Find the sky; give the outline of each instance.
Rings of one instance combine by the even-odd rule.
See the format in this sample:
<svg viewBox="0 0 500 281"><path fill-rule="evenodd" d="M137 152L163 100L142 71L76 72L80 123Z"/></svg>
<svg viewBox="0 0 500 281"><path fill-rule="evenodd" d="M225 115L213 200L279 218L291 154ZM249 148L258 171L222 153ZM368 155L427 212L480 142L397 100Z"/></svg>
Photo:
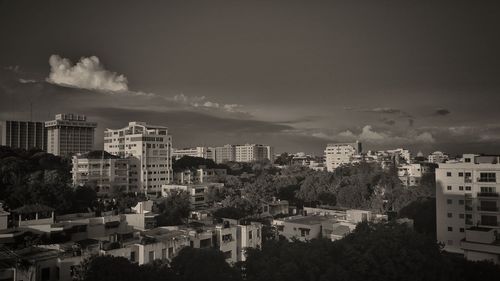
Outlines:
<svg viewBox="0 0 500 281"><path fill-rule="evenodd" d="M439 150L452 154L469 153L500 153L500 1L356 1L296 1L292 0L240 1L234 0L216 1L44 1L0 0L0 119L29 120L31 102L34 120L50 120L57 113L70 112L88 115L88 119L100 123L96 133L96 149L101 148L103 129L125 127L129 121L143 121L168 127L175 147L237 143L261 143L273 145L276 151L305 152L320 155L327 143L360 140L365 150L403 147L426 153Z"/></svg>

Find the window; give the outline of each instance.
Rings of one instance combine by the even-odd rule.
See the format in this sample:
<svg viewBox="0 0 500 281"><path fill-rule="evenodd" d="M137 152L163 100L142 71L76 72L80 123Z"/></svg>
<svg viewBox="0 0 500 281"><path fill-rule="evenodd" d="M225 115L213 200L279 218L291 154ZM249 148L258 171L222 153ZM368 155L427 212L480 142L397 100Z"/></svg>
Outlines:
<svg viewBox="0 0 500 281"><path fill-rule="evenodd" d="M149 251L149 262L155 261L154 260L154 251Z"/></svg>
<svg viewBox="0 0 500 281"><path fill-rule="evenodd" d="M230 259L232 256L232 251L225 251L227 252L223 252L223 254L225 258L226 259Z"/></svg>
<svg viewBox="0 0 500 281"><path fill-rule="evenodd" d="M459 172L458 175L459 177L463 177L464 175L464 173L463 172Z"/></svg>
<svg viewBox="0 0 500 281"><path fill-rule="evenodd" d="M464 205L464 200L459 200L459 205Z"/></svg>
<svg viewBox="0 0 500 281"><path fill-rule="evenodd" d="M464 162L469 163L471 162L471 158L466 158L465 157Z"/></svg>
<svg viewBox="0 0 500 281"><path fill-rule="evenodd" d="M466 186L465 189L467 191L471 191L471 186Z"/></svg>
<svg viewBox="0 0 500 281"><path fill-rule="evenodd" d="M447 177L451 177L452 175L452 173L450 172L448 172L446 173Z"/></svg>
<svg viewBox="0 0 500 281"><path fill-rule="evenodd" d="M253 233L251 229L249 232L249 239L252 239L253 237Z"/></svg>
<svg viewBox="0 0 500 281"><path fill-rule="evenodd" d="M130 257L130 261L135 262L136 260L136 254L135 256L136 253L135 252L131 252Z"/></svg>
<svg viewBox="0 0 500 281"><path fill-rule="evenodd" d="M464 228L460 228L460 232L463 233L465 231Z"/></svg>
<svg viewBox="0 0 500 281"><path fill-rule="evenodd" d="M482 187L480 188L481 192L482 193L494 193L495 191L494 187Z"/></svg>
<svg viewBox="0 0 500 281"><path fill-rule="evenodd" d="M42 268L41 273L41 279L42 281L46 281L50 280L50 268L48 267L44 268Z"/></svg>
<svg viewBox="0 0 500 281"><path fill-rule="evenodd" d="M167 258L167 249L162 249L162 260L166 260Z"/></svg>
<svg viewBox="0 0 500 281"><path fill-rule="evenodd" d="M459 214L459 218L462 219L465 217L464 214Z"/></svg>
<svg viewBox="0 0 500 281"><path fill-rule="evenodd" d="M484 172L486 173L480 173L480 176L478 180L480 182L496 182L496 173L489 173Z"/></svg>
<svg viewBox="0 0 500 281"><path fill-rule="evenodd" d="M451 232L453 231L453 227L447 227L447 229L450 233Z"/></svg>
<svg viewBox="0 0 500 281"><path fill-rule="evenodd" d="M447 204L452 204L452 199L447 199Z"/></svg>
<svg viewBox="0 0 500 281"><path fill-rule="evenodd" d="M452 190L452 186L447 186L447 190L450 191Z"/></svg>
<svg viewBox="0 0 500 281"><path fill-rule="evenodd" d="M471 172L465 172L465 177L471 177Z"/></svg>
<svg viewBox="0 0 500 281"><path fill-rule="evenodd" d="M447 217L450 218L452 218L452 213L447 213Z"/></svg>
<svg viewBox="0 0 500 281"><path fill-rule="evenodd" d="M463 191L464 189L464 187L463 186L459 186L459 191Z"/></svg>

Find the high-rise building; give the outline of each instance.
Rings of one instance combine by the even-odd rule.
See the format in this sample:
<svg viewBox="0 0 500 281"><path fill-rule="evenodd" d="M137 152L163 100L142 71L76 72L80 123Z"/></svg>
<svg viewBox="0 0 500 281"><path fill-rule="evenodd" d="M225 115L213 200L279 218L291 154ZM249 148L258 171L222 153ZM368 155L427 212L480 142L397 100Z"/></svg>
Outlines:
<svg viewBox="0 0 500 281"><path fill-rule="evenodd" d="M270 146L259 144L247 144L243 145L236 145L235 150L235 162L246 162L261 161L267 159L273 162L273 148Z"/></svg>
<svg viewBox="0 0 500 281"><path fill-rule="evenodd" d="M115 156L104 151L93 151L88 153L76 155L72 157L72 177L74 186L82 186L86 185L94 188L99 195L109 194L116 191L127 192L134 192L138 190L129 190L129 177L130 175L129 160Z"/></svg>
<svg viewBox="0 0 500 281"><path fill-rule="evenodd" d="M351 163L351 158L355 155L361 153L362 149L361 143L358 140L354 143L334 143L328 144L325 150L325 158L327 169L327 171L332 172L341 165Z"/></svg>
<svg viewBox="0 0 500 281"><path fill-rule="evenodd" d="M94 140L94 133L97 123L93 122L89 122L86 120L86 116L74 114L57 114L54 120L45 122L45 126L47 130L47 152L61 156L69 156L80 153L86 153L93 150Z"/></svg>
<svg viewBox="0 0 500 281"><path fill-rule="evenodd" d="M455 253L462 253L468 260L490 260L496 263L500 263L500 237L498 236L500 219L499 207L500 203L500 156L488 156L469 154L464 154L460 160L450 161L446 163L440 163L435 172L436 178L436 206L437 240L445 245L444 250Z"/></svg>
<svg viewBox="0 0 500 281"><path fill-rule="evenodd" d="M21 148L27 150L33 148L38 148L43 150L47 150L47 131L43 122L19 121L8 120L6 121L0 121L0 145L7 146L14 148Z"/></svg>
<svg viewBox="0 0 500 281"><path fill-rule="evenodd" d="M235 145L232 145L228 144L223 146L215 148L215 162L218 163L223 163L231 161L236 161L236 149Z"/></svg>
<svg viewBox="0 0 500 281"><path fill-rule="evenodd" d="M139 191L152 194L159 194L161 191L161 186L172 182L172 168L171 149L172 139L166 127L150 125L143 122L130 122L127 127L120 129L107 129L104 133L104 150L116 156L129 158L132 177L131 188L136 185Z"/></svg>

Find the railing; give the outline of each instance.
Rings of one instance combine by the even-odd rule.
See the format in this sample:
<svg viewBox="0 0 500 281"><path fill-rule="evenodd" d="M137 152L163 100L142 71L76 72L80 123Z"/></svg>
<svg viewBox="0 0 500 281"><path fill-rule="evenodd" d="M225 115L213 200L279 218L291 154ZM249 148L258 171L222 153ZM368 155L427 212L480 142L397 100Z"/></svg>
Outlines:
<svg viewBox="0 0 500 281"><path fill-rule="evenodd" d="M490 226L497 226L499 225L498 222L494 221L496 222L491 221L493 222L489 222L479 221L479 225Z"/></svg>
<svg viewBox="0 0 500 281"><path fill-rule="evenodd" d="M464 180L465 183L472 183L472 178L468 177L465 177Z"/></svg>
<svg viewBox="0 0 500 281"><path fill-rule="evenodd" d="M499 197L499 193L497 192L480 192L476 194L478 195L476 196L481 197Z"/></svg>
<svg viewBox="0 0 500 281"><path fill-rule="evenodd" d="M494 183L496 182L496 178L491 178L485 177L487 178L477 178L477 182L490 183Z"/></svg>
<svg viewBox="0 0 500 281"><path fill-rule="evenodd" d="M480 211L497 212L499 211L498 207L486 206L479 206L478 205L477 210Z"/></svg>

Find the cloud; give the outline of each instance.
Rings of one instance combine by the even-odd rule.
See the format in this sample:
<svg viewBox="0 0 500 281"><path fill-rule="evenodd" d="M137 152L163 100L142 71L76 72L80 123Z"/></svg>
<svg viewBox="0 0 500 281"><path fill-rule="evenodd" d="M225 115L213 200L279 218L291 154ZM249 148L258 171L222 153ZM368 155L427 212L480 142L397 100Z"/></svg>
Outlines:
<svg viewBox="0 0 500 281"><path fill-rule="evenodd" d="M23 84L31 83L35 83L38 81L31 79L27 79L19 78L18 81Z"/></svg>
<svg viewBox="0 0 500 281"><path fill-rule="evenodd" d="M79 62L73 65L71 61L66 58L62 58L58 55L52 55L49 59L49 63L51 67L51 71L47 80L50 83L84 89L98 90L115 92L128 90L128 82L125 76L106 70L100 61L98 57L94 56L88 57L82 57Z"/></svg>
<svg viewBox="0 0 500 281"><path fill-rule="evenodd" d="M243 106L238 104L223 104L216 102L210 101L204 96L198 96L190 97L182 93L174 96L173 100L182 104L191 106L195 108L210 109L216 109L231 113L247 113L243 111Z"/></svg>
<svg viewBox="0 0 500 281"><path fill-rule="evenodd" d="M371 125L367 125L365 126L364 126L361 133L358 138L361 140L372 141L379 141L387 138L388 137L386 134L373 131L372 127Z"/></svg>
<svg viewBox="0 0 500 281"><path fill-rule="evenodd" d="M445 116L451 113L448 109L440 108L438 109L434 112L434 115L441 116Z"/></svg>
<svg viewBox="0 0 500 281"><path fill-rule="evenodd" d="M422 132L424 133L419 134L414 138L417 142L424 143L434 143L435 141L435 140L431 133L427 132Z"/></svg>

